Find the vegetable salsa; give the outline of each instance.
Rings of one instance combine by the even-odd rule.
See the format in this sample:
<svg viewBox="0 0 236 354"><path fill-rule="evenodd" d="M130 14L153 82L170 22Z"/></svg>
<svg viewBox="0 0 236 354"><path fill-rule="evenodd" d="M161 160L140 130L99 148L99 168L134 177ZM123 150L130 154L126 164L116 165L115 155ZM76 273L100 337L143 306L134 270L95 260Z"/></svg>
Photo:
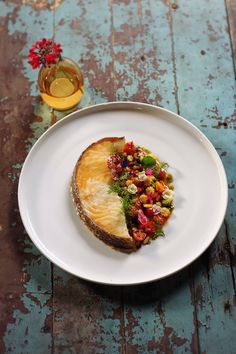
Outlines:
<svg viewBox="0 0 236 354"><path fill-rule="evenodd" d="M164 162L160 162L157 157L145 148L135 145L132 141L125 144L123 151L114 153L108 158L107 163L112 175L112 182L109 192L115 192L121 197L123 210L125 214L129 233L138 244L146 244L160 236L164 236L163 227L167 222L173 209L174 188L172 175L168 171L168 164Z"/></svg>

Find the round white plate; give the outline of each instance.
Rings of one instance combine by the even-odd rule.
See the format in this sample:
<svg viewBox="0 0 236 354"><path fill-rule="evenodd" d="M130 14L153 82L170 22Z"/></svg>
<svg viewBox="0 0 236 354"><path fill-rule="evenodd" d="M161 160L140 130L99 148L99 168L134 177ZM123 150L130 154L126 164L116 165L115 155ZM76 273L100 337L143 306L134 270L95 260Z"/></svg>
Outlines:
<svg viewBox="0 0 236 354"><path fill-rule="evenodd" d="M227 204L227 180L221 160L209 140L193 125L181 117L167 110L146 104L127 102L115 102L93 106L73 113L61 120L45 132L33 147L25 161L20 177L18 195L21 216L25 227L32 240L41 252L52 262L71 273L85 279L101 283L121 285L143 283L165 277L181 269L201 255L214 239L224 218ZM77 215L70 194L70 183L73 170L77 160L84 149L101 137L121 136L149 149L163 161L167 161L174 177L175 193L175 209L165 229L166 236L158 239L135 253L128 255L115 251L98 240L83 224Z"/></svg>

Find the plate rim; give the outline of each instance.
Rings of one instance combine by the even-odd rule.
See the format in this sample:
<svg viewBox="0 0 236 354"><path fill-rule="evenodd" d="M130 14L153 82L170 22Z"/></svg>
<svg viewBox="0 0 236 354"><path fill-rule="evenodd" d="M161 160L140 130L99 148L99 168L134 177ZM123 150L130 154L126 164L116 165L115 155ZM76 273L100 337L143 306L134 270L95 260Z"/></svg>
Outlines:
<svg viewBox="0 0 236 354"><path fill-rule="evenodd" d="M142 102L126 101L113 101L111 102L105 102L85 107L77 110L67 115L48 128L37 140L31 148L24 161L21 171L18 184L18 203L21 219L28 236L41 253L51 262L70 274L71 274L81 279L100 284L116 286L130 286L148 283L160 280L170 276L184 269L192 263L202 255L215 239L223 223L226 214L228 203L228 185L226 172L222 161L214 146L204 133L192 123L185 118L174 112L165 108ZM89 113L99 111L107 111L117 109L130 109L136 111L146 107L148 109L152 109L164 112L175 117L190 129L191 133L197 132L198 138L199 141L200 136L206 144L204 144L210 154L214 156L214 162L219 169L219 176L221 177L222 193L224 205L221 206L222 214L218 219L217 227L215 229L217 230L214 236L210 238L205 247L203 247L202 251L181 267L165 275L153 279L133 282L124 282L102 281L82 276L67 268L70 268L64 262L51 253L49 249L44 246L40 239L38 241L32 234L25 213L22 199L23 199L22 185L25 172L27 165L33 153L43 141L48 134L59 126L65 124L65 121L72 119L79 114L78 119L85 112Z"/></svg>

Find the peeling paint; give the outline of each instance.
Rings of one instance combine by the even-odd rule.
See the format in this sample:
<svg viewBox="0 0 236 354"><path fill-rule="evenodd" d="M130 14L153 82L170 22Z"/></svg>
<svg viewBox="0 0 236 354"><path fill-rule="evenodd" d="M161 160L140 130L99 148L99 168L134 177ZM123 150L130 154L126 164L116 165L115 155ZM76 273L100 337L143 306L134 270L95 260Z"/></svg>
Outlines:
<svg viewBox="0 0 236 354"><path fill-rule="evenodd" d="M20 300L14 299L14 303L16 308L13 313L12 320L7 326L4 339L5 348L6 352L12 352L17 354L31 352L32 348L35 354L48 353L50 352L51 344L51 333L45 333L41 334L41 329L44 325L44 319L51 311L48 302L50 295L37 294L37 297L25 293Z"/></svg>
<svg viewBox="0 0 236 354"><path fill-rule="evenodd" d="M119 300L111 289L106 287L97 285L93 286L83 281L73 278L67 281L67 286L61 286L61 281L56 280L55 289L56 294L54 302L55 313L54 334L54 343L59 353L63 352L84 353L119 353L121 349L120 334L120 320L121 312ZM116 316L114 319L114 312Z"/></svg>
<svg viewBox="0 0 236 354"><path fill-rule="evenodd" d="M1 155L3 159L1 166L1 181L0 185L1 199L1 223L2 227L1 238L0 261L2 270L0 274L1 292L0 307L2 316L0 320L0 352L12 352L16 353L29 352L33 349L34 353L48 352L51 344L51 333L45 335L39 333L46 317L52 313L50 304L51 292L50 276L48 269L49 262L37 251L37 256L31 253L25 254L25 245L28 241L32 248L32 244L28 239L21 222L17 205L17 187L20 171L26 155L25 144L31 133L30 126L33 110L34 98L29 95L31 86L28 78L24 76L25 50L28 38L25 21L21 15L27 13L27 9L18 2L14 3L3 4L5 15L1 22L2 42L4 46L4 62L0 63L4 82L8 84L2 86L1 114L3 118L0 132L1 136ZM46 277L42 275L43 268L47 272ZM6 70L6 63L10 64ZM37 257L37 266L34 262ZM37 289L33 284L37 283Z"/></svg>
<svg viewBox="0 0 236 354"><path fill-rule="evenodd" d="M235 325L235 216L236 200L235 175L232 164L235 156L235 147L229 143L236 128L235 85L233 67L224 1L220 0L193 2L179 0L175 2L146 0L83 1L10 0L1 3L1 13L0 30L3 35L5 60L1 65L4 83L1 102L1 155L4 159L1 163L1 233L0 264L4 272L0 273L1 292L0 297L0 352L69 353L184 353L215 353L219 350L223 351L225 342L229 351L233 353ZM78 279L54 266L33 246L21 224L17 202L17 183L25 156L37 139L53 124L71 111L59 112L52 110L38 97L37 74L27 63L27 52L34 41L42 37L54 37L63 45L63 54L77 61L81 67L85 80L85 94L79 107L118 99L141 101L163 106L180 113L196 125L201 127L217 148L227 170L229 185L229 206L225 221L216 240L203 256L187 269L165 280L139 287L115 288L92 284Z"/></svg>

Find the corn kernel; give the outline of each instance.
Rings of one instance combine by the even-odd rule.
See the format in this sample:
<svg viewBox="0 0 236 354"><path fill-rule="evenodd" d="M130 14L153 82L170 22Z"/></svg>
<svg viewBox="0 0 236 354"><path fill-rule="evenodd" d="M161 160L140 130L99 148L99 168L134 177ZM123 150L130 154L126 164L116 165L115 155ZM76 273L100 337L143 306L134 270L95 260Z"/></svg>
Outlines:
<svg viewBox="0 0 236 354"><path fill-rule="evenodd" d="M126 186L128 186L132 184L133 183L132 180L127 180L126 182Z"/></svg>
<svg viewBox="0 0 236 354"><path fill-rule="evenodd" d="M152 182L152 178L151 177L153 176L147 176L147 178L145 180L145 184L146 186L150 186Z"/></svg>
<svg viewBox="0 0 236 354"><path fill-rule="evenodd" d="M165 217L169 217L170 213L170 210L167 208L163 207L161 210L161 214Z"/></svg>
<svg viewBox="0 0 236 354"><path fill-rule="evenodd" d="M151 208L152 206L152 204L148 203L150 204L144 204L142 205L146 208Z"/></svg>
<svg viewBox="0 0 236 354"><path fill-rule="evenodd" d="M146 190L147 193L154 193L155 191L153 187L147 187Z"/></svg>
<svg viewBox="0 0 236 354"><path fill-rule="evenodd" d="M147 195L143 194L141 195L140 195L139 199L141 203L146 203L147 199Z"/></svg>

